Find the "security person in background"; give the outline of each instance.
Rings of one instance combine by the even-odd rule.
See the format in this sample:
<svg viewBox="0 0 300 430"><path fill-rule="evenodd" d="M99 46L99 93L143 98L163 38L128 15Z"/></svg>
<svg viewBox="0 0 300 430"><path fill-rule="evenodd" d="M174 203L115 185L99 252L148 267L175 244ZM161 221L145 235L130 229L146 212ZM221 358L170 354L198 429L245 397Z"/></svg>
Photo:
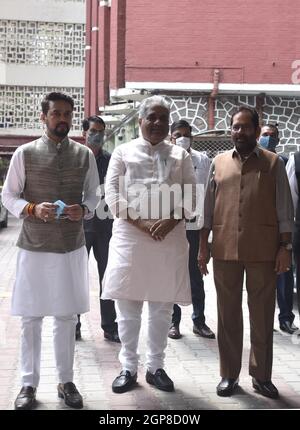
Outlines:
<svg viewBox="0 0 300 430"><path fill-rule="evenodd" d="M286 168L290 186L294 207L295 223L293 235L293 254L295 263L296 273L296 283L297 297L298 311L300 314L300 202L299 198L300 182L300 152L298 151L289 157L289 159Z"/></svg>
<svg viewBox="0 0 300 430"><path fill-rule="evenodd" d="M91 116L82 122L83 133L87 146L91 149L95 156L98 170L102 196L100 206L96 209L94 217L92 219L84 221L84 230L88 254L93 247L94 256L97 262L100 285L100 296L102 291L102 281L107 264L109 243L112 233L112 225L113 221L104 199L104 182L110 158L110 154L102 148L104 139L105 123L101 117L97 116ZM104 330L104 338L110 341L119 343L118 328L116 320L116 315L114 301L110 300L104 300L100 299L101 328ZM78 315L78 322L76 328L76 339L81 339L81 330L80 315Z"/></svg>
<svg viewBox="0 0 300 430"><path fill-rule="evenodd" d="M214 339L215 336L211 329L206 325L204 312L205 304L205 297L204 284L200 270L199 270L197 258L199 246L199 233L203 223L199 224L200 220L197 218L192 221L186 220L186 234L189 244L189 272L191 288L193 311L192 317L193 323L193 333L199 336L207 338ZM196 184L202 184L205 188L210 166L210 161L207 156L191 148L192 138L192 128L186 120L180 120L171 124L171 142L185 149L191 156L192 161L196 178ZM179 326L181 319L181 309L178 304L174 304L172 319L172 323L167 337L178 340L181 336Z"/></svg>
<svg viewBox="0 0 300 430"><path fill-rule="evenodd" d="M298 328L293 323L295 316L293 312L293 296L294 284L293 267L288 271L277 276L277 300L280 312L278 316L279 320L280 330L289 334L293 334ZM276 147L279 143L279 132L277 124L266 124L262 127L259 142L260 146L276 154ZM288 159L286 156L279 154L279 157L287 164Z"/></svg>

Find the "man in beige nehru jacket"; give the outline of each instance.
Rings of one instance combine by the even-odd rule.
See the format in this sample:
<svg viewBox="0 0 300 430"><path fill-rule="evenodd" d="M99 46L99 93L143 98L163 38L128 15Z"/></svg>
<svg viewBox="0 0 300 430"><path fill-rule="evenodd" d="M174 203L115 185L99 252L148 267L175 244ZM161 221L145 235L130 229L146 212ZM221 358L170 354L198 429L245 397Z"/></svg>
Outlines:
<svg viewBox="0 0 300 430"><path fill-rule="evenodd" d="M259 119L256 110L243 105L231 116L231 133L234 149L219 155L212 162L207 185L204 212L204 226L201 232L201 241L198 260L202 274L207 274L208 250L208 235L212 229L213 233L212 252L214 276L218 302L218 344L219 348L221 381L217 387L217 395L222 396L231 396L237 386L241 365L243 341L242 291L245 272L250 322L251 347L249 369L254 390L267 397L278 398L278 389L271 383L273 344L273 329L276 288L276 275L288 271L291 265L291 233L293 225L293 204L283 161L275 154L257 146L256 140L260 134Z"/></svg>

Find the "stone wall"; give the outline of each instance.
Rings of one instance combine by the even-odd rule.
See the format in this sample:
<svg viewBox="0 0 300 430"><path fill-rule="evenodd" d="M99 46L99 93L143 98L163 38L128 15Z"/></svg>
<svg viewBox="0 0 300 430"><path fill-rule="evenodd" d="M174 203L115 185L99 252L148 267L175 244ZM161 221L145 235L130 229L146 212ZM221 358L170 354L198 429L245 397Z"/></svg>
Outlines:
<svg viewBox="0 0 300 430"><path fill-rule="evenodd" d="M281 139L278 148L278 152L290 153L300 149L300 98L267 96L263 108L263 123L278 123ZM191 97L184 96L180 97L171 97L171 123L180 119L185 119L189 121L193 129L193 134L197 134L208 130L208 100L206 96L198 97ZM252 107L256 107L256 96L246 96L241 95L237 96L221 96L217 98L215 105L215 129L230 129L230 119L233 112L239 105L244 104Z"/></svg>

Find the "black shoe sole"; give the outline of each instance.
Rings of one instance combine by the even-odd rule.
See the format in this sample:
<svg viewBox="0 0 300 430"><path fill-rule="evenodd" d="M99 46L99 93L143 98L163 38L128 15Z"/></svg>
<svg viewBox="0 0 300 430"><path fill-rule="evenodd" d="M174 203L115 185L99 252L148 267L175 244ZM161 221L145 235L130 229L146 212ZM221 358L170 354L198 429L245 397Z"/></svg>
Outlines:
<svg viewBox="0 0 300 430"><path fill-rule="evenodd" d="M215 334L210 335L206 335L200 334L197 330L193 329L193 333L201 337L209 339L215 339Z"/></svg>
<svg viewBox="0 0 300 430"><path fill-rule="evenodd" d="M267 397L273 399L278 399L279 397L279 393L275 394L268 393L261 390L259 386L254 383L252 383L252 385L254 389L257 393L263 395L261 396Z"/></svg>
<svg viewBox="0 0 300 430"><path fill-rule="evenodd" d="M176 339L174 340L179 339L183 336L181 335L175 335L175 336L168 334L168 337L171 339Z"/></svg>
<svg viewBox="0 0 300 430"><path fill-rule="evenodd" d="M73 403L69 402L61 392L58 392L58 396L59 398L64 400L65 404L70 407L76 409L82 409L83 407L83 402Z"/></svg>
<svg viewBox="0 0 300 430"><path fill-rule="evenodd" d="M112 390L114 393L121 394L129 391L134 388L137 384L137 380L135 380L130 383L124 386L118 386L114 387L112 384Z"/></svg>
<svg viewBox="0 0 300 430"><path fill-rule="evenodd" d="M160 390L167 392L173 392L175 390L174 385L170 386L165 386L157 385L154 381L151 376L146 375L146 382L153 386L154 386Z"/></svg>
<svg viewBox="0 0 300 430"><path fill-rule="evenodd" d="M223 397L229 397L233 395L235 390L237 389L238 385L238 383L236 383L231 389L225 390L227 389L223 390L218 390L218 388L216 392L218 396Z"/></svg>
<svg viewBox="0 0 300 430"><path fill-rule="evenodd" d="M18 407L14 406L14 410L30 410L34 409L34 408L36 404L36 399L33 399L33 400L26 405L27 406L22 407Z"/></svg>

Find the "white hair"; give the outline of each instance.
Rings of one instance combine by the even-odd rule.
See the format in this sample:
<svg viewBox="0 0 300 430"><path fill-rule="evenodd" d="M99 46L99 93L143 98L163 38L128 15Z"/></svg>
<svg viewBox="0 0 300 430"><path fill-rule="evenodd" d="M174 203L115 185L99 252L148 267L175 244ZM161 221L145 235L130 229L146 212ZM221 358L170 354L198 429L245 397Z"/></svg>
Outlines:
<svg viewBox="0 0 300 430"><path fill-rule="evenodd" d="M147 115L150 109L154 106L161 106L165 108L170 112L170 105L168 101L163 96L155 95L150 97L143 100L139 107L139 116L138 114L139 119L141 118L145 118Z"/></svg>

